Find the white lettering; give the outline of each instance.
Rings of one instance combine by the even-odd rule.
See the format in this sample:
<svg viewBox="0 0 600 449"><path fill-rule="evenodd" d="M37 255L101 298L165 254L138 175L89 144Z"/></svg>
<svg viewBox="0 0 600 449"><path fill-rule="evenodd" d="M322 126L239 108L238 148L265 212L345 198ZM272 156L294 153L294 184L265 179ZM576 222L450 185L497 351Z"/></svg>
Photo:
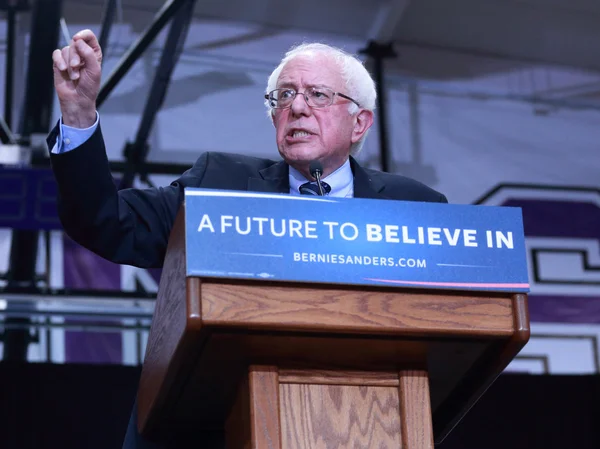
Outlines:
<svg viewBox="0 0 600 449"><path fill-rule="evenodd" d="M496 242L497 248L502 248L503 245L510 249L514 249L513 238L513 234L514 233L510 232L506 235L500 231L496 231Z"/></svg>
<svg viewBox="0 0 600 449"><path fill-rule="evenodd" d="M425 244L424 231L422 227L418 227L418 240L419 244Z"/></svg>
<svg viewBox="0 0 600 449"><path fill-rule="evenodd" d="M442 245L442 240L441 242L440 235L441 229L439 228L428 228L428 243L431 245Z"/></svg>
<svg viewBox="0 0 600 449"><path fill-rule="evenodd" d="M246 229L242 231L240 228L240 219L237 215L235 218L236 228L237 233L241 234L242 235L246 235L250 233L251 229L251 224L250 217L246 217Z"/></svg>
<svg viewBox="0 0 600 449"><path fill-rule="evenodd" d="M340 233L342 237L343 238L348 241L350 241L355 240L358 236L358 229L355 224L349 223L344 223L340 228ZM352 229L353 233L351 236L346 235L345 229L349 227Z"/></svg>
<svg viewBox="0 0 600 449"><path fill-rule="evenodd" d="M296 235L301 238L303 237L301 232L302 228L302 223L298 220L290 220L289 225L290 237L294 237L294 234L298 234Z"/></svg>
<svg viewBox="0 0 600 449"><path fill-rule="evenodd" d="M281 231L279 231L279 232L275 230L275 226L274 219L270 219L270 222L271 234L276 237L283 237L286 233L286 221L282 219L281 222Z"/></svg>
<svg viewBox="0 0 600 449"><path fill-rule="evenodd" d="M443 230L447 240L451 246L456 246L458 242L460 235L460 229L455 229L453 234L451 236L450 231L448 228L444 228Z"/></svg>
<svg viewBox="0 0 600 449"><path fill-rule="evenodd" d="M317 231L315 227L317 223L316 221L305 221L305 237L308 238L318 238L318 236L313 233Z"/></svg>
<svg viewBox="0 0 600 449"><path fill-rule="evenodd" d="M406 226L402 226L402 239L404 243L414 244L416 241L414 238L410 238L408 235L408 227Z"/></svg>
<svg viewBox="0 0 600 449"><path fill-rule="evenodd" d="M426 268L426 260L422 259L405 258L401 258L398 262L398 265L405 268L407 267L410 268Z"/></svg>
<svg viewBox="0 0 600 449"><path fill-rule="evenodd" d="M372 241L377 242L382 240L382 230L381 226L374 224L368 224L366 225L367 237L367 241Z"/></svg>
<svg viewBox="0 0 600 449"><path fill-rule="evenodd" d="M263 223L267 222L268 220L268 218L258 217L253 217L252 220L258 222L259 224L259 235L263 236Z"/></svg>
<svg viewBox="0 0 600 449"><path fill-rule="evenodd" d="M394 225L386 225L385 228L385 241L388 242L395 243L399 243L400 241L398 237L398 231L399 227Z"/></svg>
<svg viewBox="0 0 600 449"><path fill-rule="evenodd" d="M477 244L476 237L477 231L475 230L463 230L464 241L464 245L467 247L478 247L478 242Z"/></svg>
<svg viewBox="0 0 600 449"><path fill-rule="evenodd" d="M207 228L212 232L214 233L215 231L209 216L208 214L204 214L202 218L199 226L197 231L200 232L205 228Z"/></svg>
<svg viewBox="0 0 600 449"><path fill-rule="evenodd" d="M221 216L221 233L225 233L225 228L230 227L233 225L227 220L232 220L234 216L230 216L226 215L228 216Z"/></svg>
<svg viewBox="0 0 600 449"><path fill-rule="evenodd" d="M489 248L493 248L493 240L492 231L488 230L486 231L487 247Z"/></svg>
<svg viewBox="0 0 600 449"><path fill-rule="evenodd" d="M329 227L329 238L332 239L334 238L333 226L337 226L340 224L336 222L323 222L324 225Z"/></svg>

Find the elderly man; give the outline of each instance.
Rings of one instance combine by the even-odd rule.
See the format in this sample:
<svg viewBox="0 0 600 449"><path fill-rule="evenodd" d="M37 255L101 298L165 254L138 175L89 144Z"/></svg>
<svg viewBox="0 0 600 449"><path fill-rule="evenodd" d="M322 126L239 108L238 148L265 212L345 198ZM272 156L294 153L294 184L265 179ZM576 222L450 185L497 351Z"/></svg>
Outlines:
<svg viewBox="0 0 600 449"><path fill-rule="evenodd" d="M335 196L417 201L446 202L445 196L412 179L362 168L351 155L359 151L373 122L376 94L373 81L360 61L338 49L321 44L306 44L290 50L269 78L265 97L268 113L274 125L277 146L282 159L278 161L224 153L203 153L192 168L165 188L116 190L110 173L95 102L100 88L102 52L92 31L84 30L74 36L70 46L55 51L53 55L55 86L62 114L61 120L48 138L52 165L59 188L59 213L66 232L81 245L113 262L141 267L161 267L172 225L183 198L185 187L195 187L300 194L305 193ZM135 431L135 408L124 447L157 447L143 440ZM323 168L321 190L310 173L309 166L312 161L319 161Z"/></svg>

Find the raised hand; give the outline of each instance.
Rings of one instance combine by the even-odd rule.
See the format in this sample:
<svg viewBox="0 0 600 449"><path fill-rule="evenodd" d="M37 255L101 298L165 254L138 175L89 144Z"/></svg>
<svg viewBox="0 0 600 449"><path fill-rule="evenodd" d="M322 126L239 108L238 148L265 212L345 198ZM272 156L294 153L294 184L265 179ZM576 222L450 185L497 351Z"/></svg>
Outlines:
<svg viewBox="0 0 600 449"><path fill-rule="evenodd" d="M59 101L64 125L80 128L86 128L94 124L96 117L96 101L100 88L101 76L102 51L94 33L90 30L83 30L74 35L71 44L61 49L56 49L53 53L54 84Z"/></svg>

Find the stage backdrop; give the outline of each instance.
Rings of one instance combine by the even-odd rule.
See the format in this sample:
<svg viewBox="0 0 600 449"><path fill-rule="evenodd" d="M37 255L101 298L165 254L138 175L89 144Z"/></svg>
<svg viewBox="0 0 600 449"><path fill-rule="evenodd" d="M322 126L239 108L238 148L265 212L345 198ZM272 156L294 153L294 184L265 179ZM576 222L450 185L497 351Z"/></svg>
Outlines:
<svg viewBox="0 0 600 449"><path fill-rule="evenodd" d="M537 373L599 373L600 303L600 152L598 148L599 109L580 109L568 104L525 101L540 90L559 90L600 81L598 75L562 68L489 63L490 70L478 74L450 75L442 70L428 77L409 77L420 58L437 56L400 48L403 57L395 67L406 68L387 74L391 159L392 171L416 178L445 193L450 202L466 204L509 205L523 207L532 288L530 302L533 337L509 370ZM149 160L157 162L174 162L191 165L203 151L225 151L277 158L273 127L267 116L262 98L269 73L289 46L305 41L322 40L355 53L366 44L352 39L299 32L258 33L251 26L213 22L194 22L162 112L158 115L151 138ZM39 342L30 346L30 360L66 362L140 364L150 319L144 316L116 323L129 325L131 330L109 332L87 329L53 328L41 333ZM159 273L111 264L84 250L59 231L51 233L51 286L66 287L156 291ZM134 139L164 34L150 52L136 65L99 111L110 160L123 160L122 152L126 141ZM116 27L112 44L103 69L107 75L137 34L127 24ZM379 167L379 138L376 123L358 159L366 166ZM7 268L10 231L0 233L0 272ZM167 185L175 176L152 175L151 180L157 185ZM449 70L465 56L445 54ZM77 320L54 317L54 323L76 325ZM89 27L98 31L98 24L69 24L73 29ZM41 246L39 267L43 271L45 254ZM109 301L98 307L113 307Z"/></svg>

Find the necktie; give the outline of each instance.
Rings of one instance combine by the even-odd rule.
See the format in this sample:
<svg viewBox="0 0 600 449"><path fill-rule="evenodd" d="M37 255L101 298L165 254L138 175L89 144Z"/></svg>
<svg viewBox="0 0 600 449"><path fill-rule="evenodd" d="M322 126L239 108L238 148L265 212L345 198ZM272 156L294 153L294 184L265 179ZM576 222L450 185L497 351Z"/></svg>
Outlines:
<svg viewBox="0 0 600 449"><path fill-rule="evenodd" d="M300 194L310 195L314 195L319 196L320 194L317 182L309 182L302 184L299 188ZM331 186L325 182L321 180L321 184L324 194L327 195L331 192Z"/></svg>

